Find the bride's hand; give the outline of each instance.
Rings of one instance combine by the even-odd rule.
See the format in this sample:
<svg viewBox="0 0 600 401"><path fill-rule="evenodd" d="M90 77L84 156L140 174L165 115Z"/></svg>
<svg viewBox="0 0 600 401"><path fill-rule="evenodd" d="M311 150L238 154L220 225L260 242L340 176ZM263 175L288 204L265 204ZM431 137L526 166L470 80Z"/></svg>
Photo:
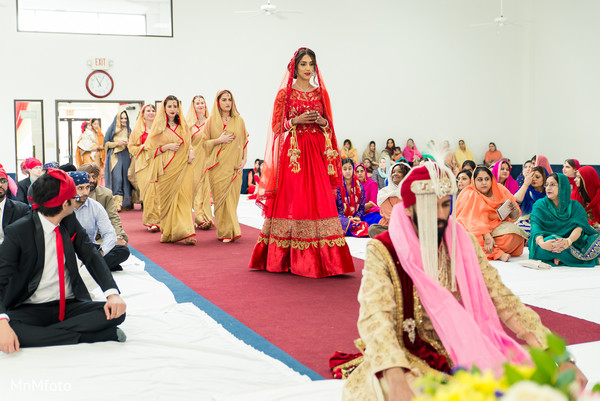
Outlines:
<svg viewBox="0 0 600 401"><path fill-rule="evenodd" d="M308 111L298 116L294 117L294 118L292 122L294 125L301 124L309 124L316 123L317 119L321 118L320 117L319 113L317 111L311 110L313 111Z"/></svg>

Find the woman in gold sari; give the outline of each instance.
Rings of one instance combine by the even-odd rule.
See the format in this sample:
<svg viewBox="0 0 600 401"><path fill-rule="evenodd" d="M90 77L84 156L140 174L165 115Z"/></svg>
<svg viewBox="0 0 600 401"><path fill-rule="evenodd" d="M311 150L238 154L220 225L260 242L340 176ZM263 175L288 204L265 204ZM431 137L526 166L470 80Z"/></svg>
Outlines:
<svg viewBox="0 0 600 401"><path fill-rule="evenodd" d="M237 216L237 208L240 196L243 168L247 159L247 151L248 135L244 121L239 114L231 92L227 90L221 90L217 95L210 115L203 129L202 144L208 155L206 169L213 197L215 221L217 229L217 238L224 242L230 242L242 236Z"/></svg>
<svg viewBox="0 0 600 401"><path fill-rule="evenodd" d="M193 171L194 151L191 145L190 131L184 119L179 100L171 94L159 106L155 120L147 140L147 148L154 158L149 175L149 183L154 182L159 200L161 242L176 242L182 240L188 245L194 245L196 242L194 225L191 213L193 198Z"/></svg>
<svg viewBox="0 0 600 401"><path fill-rule="evenodd" d="M160 221L158 206L158 199L156 191L155 183L149 181L149 175L151 171L151 162L153 158L153 154L147 150L146 145L147 138L151 129L156 113L154 105L150 104L144 106L139 114L133 131L129 138L128 148L132 158L132 164L143 205L143 224L152 232L156 232L160 231L159 225Z"/></svg>
<svg viewBox="0 0 600 401"><path fill-rule="evenodd" d="M204 97L196 94L193 98L186 116L186 120L191 130L191 137L196 157L194 172L194 198L193 205L195 225L203 230L208 230L213 226L210 193L210 185L208 179L202 179L204 173L206 162L206 154L201 144L202 130L208 118L208 113Z"/></svg>

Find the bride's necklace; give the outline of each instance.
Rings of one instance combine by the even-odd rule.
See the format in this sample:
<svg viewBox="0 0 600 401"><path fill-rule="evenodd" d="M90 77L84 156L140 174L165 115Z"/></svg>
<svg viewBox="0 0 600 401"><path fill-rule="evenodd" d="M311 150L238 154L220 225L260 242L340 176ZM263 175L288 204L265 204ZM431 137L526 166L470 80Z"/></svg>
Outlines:
<svg viewBox="0 0 600 401"><path fill-rule="evenodd" d="M302 88L297 82L296 85L297 89L298 89L304 92L307 92L311 90L311 88L310 83L307 88Z"/></svg>
<svg viewBox="0 0 600 401"><path fill-rule="evenodd" d="M231 116L226 116L228 117L223 117L223 119L222 119L224 123L228 123L231 118Z"/></svg>

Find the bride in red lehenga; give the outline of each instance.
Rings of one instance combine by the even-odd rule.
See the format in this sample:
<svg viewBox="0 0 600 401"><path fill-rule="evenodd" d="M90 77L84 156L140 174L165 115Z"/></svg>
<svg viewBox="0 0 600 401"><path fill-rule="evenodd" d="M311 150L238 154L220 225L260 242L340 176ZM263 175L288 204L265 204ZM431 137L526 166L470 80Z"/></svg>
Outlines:
<svg viewBox="0 0 600 401"><path fill-rule="evenodd" d="M335 201L335 191L342 181L341 163L331 115L330 100L317 65L315 53L307 48L300 48L290 62L276 98L258 193L257 203L263 210L265 221L250 261L250 268L278 272L290 272L301 276L317 278L353 272L354 266L338 216Z"/></svg>

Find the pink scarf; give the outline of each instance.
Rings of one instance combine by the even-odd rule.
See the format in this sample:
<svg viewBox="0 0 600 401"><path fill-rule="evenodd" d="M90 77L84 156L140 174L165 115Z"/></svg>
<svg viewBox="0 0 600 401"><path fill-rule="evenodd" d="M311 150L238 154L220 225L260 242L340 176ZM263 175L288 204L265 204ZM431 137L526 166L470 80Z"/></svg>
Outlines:
<svg viewBox="0 0 600 401"><path fill-rule="evenodd" d="M463 302L462 306L450 292L426 274L423 268L419 241L410 219L406 214L404 205L398 205L393 209L389 229L389 233L402 266L413 282L423 305L428 314L439 337L455 366L467 367L476 366L481 369L497 369L508 360L519 363L530 361L527 352L516 342L505 333L484 282L479 263L470 237L460 224L456 225L456 278ZM445 242L452 245L451 229L445 231ZM448 225L453 223L451 217Z"/></svg>

